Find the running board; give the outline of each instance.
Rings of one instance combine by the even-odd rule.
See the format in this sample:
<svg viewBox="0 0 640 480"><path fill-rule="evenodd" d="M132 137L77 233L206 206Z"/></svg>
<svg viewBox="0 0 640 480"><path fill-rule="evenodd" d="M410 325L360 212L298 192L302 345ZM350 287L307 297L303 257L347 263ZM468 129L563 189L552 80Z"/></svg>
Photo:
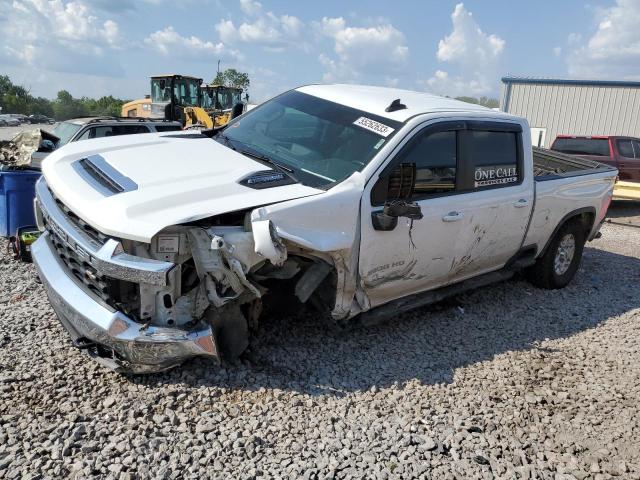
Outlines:
<svg viewBox="0 0 640 480"><path fill-rule="evenodd" d="M510 267L476 277L451 285L433 290L416 294L398 299L369 311L362 313L359 318L360 324L367 326L377 324L387 319L412 310L439 302L445 299L468 291L477 289L495 283L507 280L513 276L520 269L533 264L536 260L523 259L512 263Z"/></svg>

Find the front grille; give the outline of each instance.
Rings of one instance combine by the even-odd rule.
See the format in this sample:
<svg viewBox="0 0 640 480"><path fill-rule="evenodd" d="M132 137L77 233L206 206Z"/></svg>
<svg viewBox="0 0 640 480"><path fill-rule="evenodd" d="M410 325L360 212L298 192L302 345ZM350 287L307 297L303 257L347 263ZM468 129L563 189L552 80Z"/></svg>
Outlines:
<svg viewBox="0 0 640 480"><path fill-rule="evenodd" d="M61 238L56 228L52 227L45 217L44 221L46 229L50 236L51 241L59 257L73 275L78 280L99 297L108 304L112 306L112 284L115 280L102 275L80 255Z"/></svg>
<svg viewBox="0 0 640 480"><path fill-rule="evenodd" d="M89 263L90 253L76 245L70 245L61 235L66 237L65 232L60 232L60 227L52 225L45 215L42 220L58 256L66 267L76 280L87 288L108 305L124 312L135 318L137 314L128 307L137 303L139 289L137 284L113 278L103 275ZM97 243L101 245L109 238L84 222L60 201L54 198L58 206L72 224L85 233Z"/></svg>
<svg viewBox="0 0 640 480"><path fill-rule="evenodd" d="M57 205L71 223L97 243L101 245L105 243L110 237L100 232L91 226L79 217L60 201L51 190L49 190Z"/></svg>

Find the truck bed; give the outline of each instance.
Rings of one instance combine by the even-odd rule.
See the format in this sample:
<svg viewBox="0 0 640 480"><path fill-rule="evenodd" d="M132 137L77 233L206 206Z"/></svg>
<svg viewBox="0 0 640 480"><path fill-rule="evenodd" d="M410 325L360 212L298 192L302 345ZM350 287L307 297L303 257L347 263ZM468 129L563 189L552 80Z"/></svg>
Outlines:
<svg viewBox="0 0 640 480"><path fill-rule="evenodd" d="M537 181L545 181L555 179L571 177L599 172L613 171L616 170L612 167L596 161L581 158L537 147L533 147L534 176Z"/></svg>
<svg viewBox="0 0 640 480"><path fill-rule="evenodd" d="M607 206L612 193L617 173L615 168L590 160L583 159L560 153L534 147L533 154L535 185L535 204L534 211L526 237L524 246L535 245L541 249L552 236L555 228L567 214L577 211L591 212L595 214L594 227L589 235L589 241L597 232L603 207Z"/></svg>

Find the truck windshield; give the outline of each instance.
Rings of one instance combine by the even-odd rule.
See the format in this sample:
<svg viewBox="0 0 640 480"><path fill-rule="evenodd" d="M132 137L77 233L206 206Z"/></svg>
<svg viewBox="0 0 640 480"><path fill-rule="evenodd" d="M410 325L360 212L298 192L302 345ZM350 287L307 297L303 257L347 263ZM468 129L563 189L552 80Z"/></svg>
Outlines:
<svg viewBox="0 0 640 480"><path fill-rule="evenodd" d="M609 140L605 138L604 139L590 138L557 138L552 147L552 150L568 154L579 155L604 156L610 156Z"/></svg>
<svg viewBox="0 0 640 480"><path fill-rule="evenodd" d="M61 122L55 128L52 133L60 139L57 144L57 147L60 147L68 143L79 130L80 130L81 126L73 123L67 122Z"/></svg>
<svg viewBox="0 0 640 480"><path fill-rule="evenodd" d="M240 151L244 150L265 157L293 171L295 178L305 185L322 188L328 188L363 169L381 148L401 127L401 123L296 91L290 91L271 100L232 121L217 138L220 142Z"/></svg>

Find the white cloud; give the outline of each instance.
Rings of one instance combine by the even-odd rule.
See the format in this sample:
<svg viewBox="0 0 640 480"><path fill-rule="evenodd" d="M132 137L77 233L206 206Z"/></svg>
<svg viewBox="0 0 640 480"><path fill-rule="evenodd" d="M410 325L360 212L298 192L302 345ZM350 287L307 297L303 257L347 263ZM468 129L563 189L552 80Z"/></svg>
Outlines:
<svg viewBox="0 0 640 480"><path fill-rule="evenodd" d="M237 58L239 55L237 51L228 49L223 42L215 43L209 41L203 40L193 35L188 37L182 36L170 26L152 33L144 40L147 45L164 55L172 55L182 59L187 58L191 59L216 58L223 56L228 56Z"/></svg>
<svg viewBox="0 0 640 480"><path fill-rule="evenodd" d="M258 15L261 11L262 7L261 3L251 0L240 0L240 6L242 11L246 14L252 16Z"/></svg>
<svg viewBox="0 0 640 480"><path fill-rule="evenodd" d="M553 52L556 57L560 57L562 53L562 47L558 46L556 47L554 47Z"/></svg>
<svg viewBox="0 0 640 480"><path fill-rule="evenodd" d="M496 35L483 32L471 13L465 8L463 3L458 3L451 16L453 27L452 32L440 41L436 55L438 60L454 67L458 73L453 75L444 70L438 70L426 83L427 89L439 94L454 95L480 95L492 93L497 89L500 63L506 44L504 40Z"/></svg>
<svg viewBox="0 0 640 480"><path fill-rule="evenodd" d="M569 74L573 76L583 77L640 79L640 12L640 0L617 0L613 7L596 10L596 18L600 19L597 31L587 42L580 45L582 38L574 35L569 38L570 45L578 45L569 54L567 59Z"/></svg>
<svg viewBox="0 0 640 480"><path fill-rule="evenodd" d="M1 4L3 20L0 24L0 37L3 41L0 45L0 60L9 64L30 68L37 67L45 70L91 74L115 75L122 72L119 62L115 60L104 62L105 52L121 49L123 41L119 26L114 20L101 18L92 11L89 6L81 1L49 0L15 0Z"/></svg>
<svg viewBox="0 0 640 480"><path fill-rule="evenodd" d="M270 11L265 13L260 3L252 0L240 0L241 11L251 18L237 25L230 19L224 19L218 22L215 27L222 42L231 44L236 43L250 43L257 44L269 51L282 51L287 47L294 47L307 48L307 44L303 40L303 22L295 16L287 15L279 16Z"/></svg>
<svg viewBox="0 0 640 480"><path fill-rule="evenodd" d="M343 81L351 82L360 80L363 74L378 75L387 74L404 66L408 60L409 52L404 34L390 24L385 24L369 27L357 27L347 26L346 20L342 17L334 18L325 17L316 27L321 34L333 40L335 53L338 58L332 58L323 53L319 56L319 60L325 71L323 79L328 82ZM387 76L382 81L389 83Z"/></svg>

